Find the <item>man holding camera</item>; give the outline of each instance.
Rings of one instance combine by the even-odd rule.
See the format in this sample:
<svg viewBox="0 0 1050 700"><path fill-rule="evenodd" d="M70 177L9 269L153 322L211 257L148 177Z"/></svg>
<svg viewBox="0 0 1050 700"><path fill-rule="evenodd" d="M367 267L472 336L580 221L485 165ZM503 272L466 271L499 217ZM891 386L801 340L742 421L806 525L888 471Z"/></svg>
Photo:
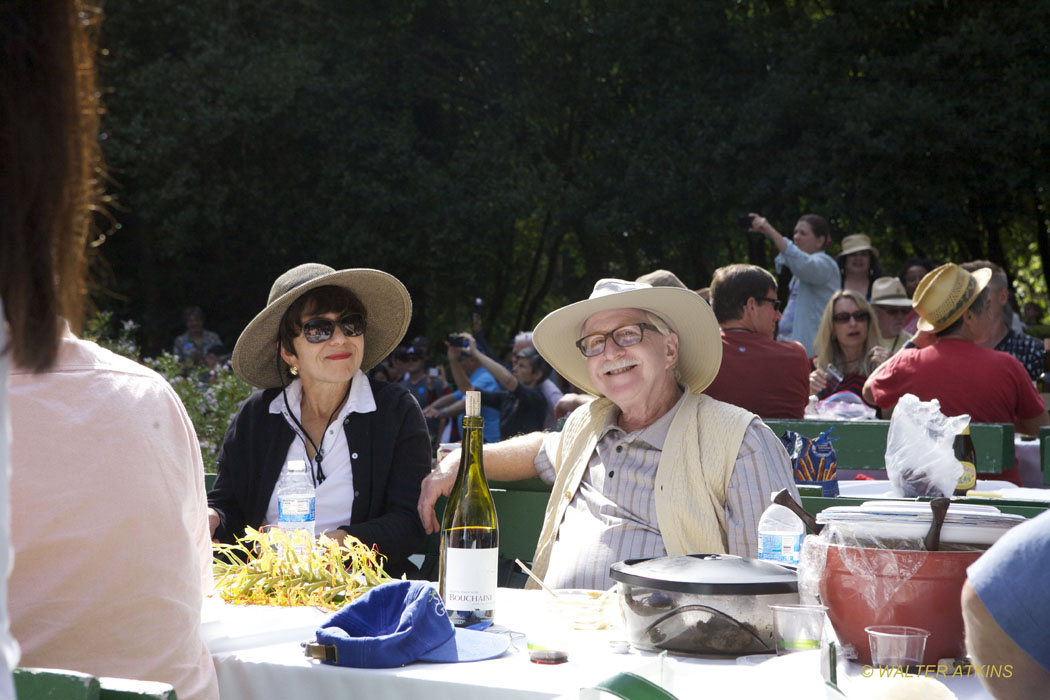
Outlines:
<svg viewBox="0 0 1050 700"><path fill-rule="evenodd" d="M450 334L446 342L448 350L447 356L458 390L439 398L424 410L425 418L457 418L463 411L464 391L473 388L480 391L498 392L503 388L490 371L483 366L480 359L482 355L471 343L472 338L467 334ZM496 442L500 440L499 410L492 407L482 406L481 413L484 423L483 438L485 442Z"/></svg>
<svg viewBox="0 0 1050 700"><path fill-rule="evenodd" d="M482 353L471 335L463 333L462 337L467 343L465 353L479 361L482 367L498 380L501 386L499 391L481 390L481 406L499 409L499 432L502 439L543 429L548 408L547 400L539 385L550 371L549 367L533 346L524 347L513 354L513 371L509 370L498 361ZM472 383L465 373L461 361L451 363L453 378L458 386L469 388ZM460 401L439 410L426 409L423 414L428 417L463 411Z"/></svg>

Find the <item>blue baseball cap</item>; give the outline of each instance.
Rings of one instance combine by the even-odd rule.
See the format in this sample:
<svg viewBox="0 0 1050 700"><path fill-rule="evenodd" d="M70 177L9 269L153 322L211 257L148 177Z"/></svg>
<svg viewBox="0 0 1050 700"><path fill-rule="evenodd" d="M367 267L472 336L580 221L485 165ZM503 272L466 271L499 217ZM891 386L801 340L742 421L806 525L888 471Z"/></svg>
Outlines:
<svg viewBox="0 0 1050 700"><path fill-rule="evenodd" d="M316 644L307 645L307 654L332 665L365 668L392 668L418 661L445 663L478 661L497 657L505 653L511 641L506 636L454 627L447 615L442 599L434 588L425 582L401 580L379 585L332 616L316 633Z"/></svg>

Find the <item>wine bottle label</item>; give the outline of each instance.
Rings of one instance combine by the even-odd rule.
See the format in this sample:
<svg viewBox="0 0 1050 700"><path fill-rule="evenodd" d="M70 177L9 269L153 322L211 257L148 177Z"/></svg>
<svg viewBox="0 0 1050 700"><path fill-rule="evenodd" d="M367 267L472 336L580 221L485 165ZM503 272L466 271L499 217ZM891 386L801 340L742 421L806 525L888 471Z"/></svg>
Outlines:
<svg viewBox="0 0 1050 700"><path fill-rule="evenodd" d="M446 561L444 586L446 610L492 610L495 606L495 595L498 577L498 548L466 549L448 547L445 552Z"/></svg>

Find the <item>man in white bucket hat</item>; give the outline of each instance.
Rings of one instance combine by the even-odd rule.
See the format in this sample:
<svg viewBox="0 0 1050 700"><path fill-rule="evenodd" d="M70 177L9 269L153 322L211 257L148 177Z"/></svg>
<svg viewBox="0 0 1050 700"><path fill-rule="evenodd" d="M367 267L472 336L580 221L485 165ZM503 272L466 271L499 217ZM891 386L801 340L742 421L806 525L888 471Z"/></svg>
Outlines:
<svg viewBox="0 0 1050 700"><path fill-rule="evenodd" d="M1016 432L1035 436L1041 426L1050 425L1050 417L1024 366L1013 356L981 346L992 331L989 286L992 270L985 268L970 272L953 263L947 263L925 275L916 289L912 303L919 316L918 330L936 337L936 343L920 348L904 348L868 377L863 388L865 400L889 413L904 394L909 392L925 402L937 398L945 415L969 414L973 422L1001 422L1014 424ZM1020 484L1018 468L1005 469L1001 477Z"/></svg>
<svg viewBox="0 0 1050 700"><path fill-rule="evenodd" d="M485 466L489 479L512 480L539 476L554 485L533 563L534 572L554 588L609 588L609 566L619 560L691 553L757 554L757 523L773 492L786 488L797 495L787 454L779 440L754 414L701 394L719 372L722 350L719 326L709 305L693 291L614 279L599 280L589 298L554 311L536 325L534 346L561 376L599 398L575 410L560 433L534 433L485 447ZM419 514L428 533L439 529L432 507L440 494L449 494L458 469L459 453L453 453L422 483Z"/></svg>

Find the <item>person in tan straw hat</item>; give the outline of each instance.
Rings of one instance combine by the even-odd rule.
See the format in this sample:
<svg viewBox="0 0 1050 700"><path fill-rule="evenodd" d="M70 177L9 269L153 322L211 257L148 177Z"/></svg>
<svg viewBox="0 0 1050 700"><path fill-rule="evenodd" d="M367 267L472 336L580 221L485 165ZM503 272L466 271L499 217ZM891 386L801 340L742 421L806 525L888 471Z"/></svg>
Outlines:
<svg viewBox="0 0 1050 700"><path fill-rule="evenodd" d="M376 269L337 269L311 262L286 271L274 282L265 308L246 326L235 346L232 362L236 376L260 389L244 403L230 424L220 455L218 477L208 499L213 537L227 543L242 535L247 525L255 528L278 522L276 486L291 460L305 460L316 489L316 531L339 540L351 534L386 557L385 570L395 576L417 571L407 557L422 548L425 536L414 511L421 479L430 469L430 442L419 404L403 386L370 380L364 373L392 351L402 339L411 317L411 299L397 278Z"/></svg>
<svg viewBox="0 0 1050 700"><path fill-rule="evenodd" d="M486 473L491 479L510 480L539 476L553 486L532 568L550 587L610 588L609 565L622 559L702 552L756 555L758 522L772 492L785 488L796 493L787 453L778 439L755 414L702 394L718 373L722 349L718 324L709 305L691 290L613 279L599 280L589 298L552 312L537 325L533 338L536 349L562 377L599 398L574 410L560 433L534 433L485 447ZM450 493L460 458L454 452L424 481L418 511L428 533L438 529L433 507L439 495Z"/></svg>
<svg viewBox="0 0 1050 700"><path fill-rule="evenodd" d="M1013 356L981 346L991 332L988 283L993 272L985 267L972 273L955 264L948 262L924 276L914 294L913 304L920 317L918 329L934 336L936 342L923 348L904 348L870 375L863 389L865 400L881 408L885 417L906 392L925 402L937 398L945 415L969 414L974 422L1011 422L1019 433L1034 435L1041 426L1050 425L1050 418L1023 365ZM1017 468L1003 471L1002 477L1020 483Z"/></svg>
<svg viewBox="0 0 1050 700"><path fill-rule="evenodd" d="M874 280L882 275L878 257L878 250L872 246L870 239L866 234L851 234L842 239L842 249L838 255L837 260L841 273L841 288L851 290L856 292L866 299L870 298Z"/></svg>
<svg viewBox="0 0 1050 700"><path fill-rule="evenodd" d="M889 276L876 279L872 286L871 303L877 319L881 346L888 350L891 355L903 348L912 336L905 329L907 318L912 309L911 299L907 296L904 286L898 278Z"/></svg>

